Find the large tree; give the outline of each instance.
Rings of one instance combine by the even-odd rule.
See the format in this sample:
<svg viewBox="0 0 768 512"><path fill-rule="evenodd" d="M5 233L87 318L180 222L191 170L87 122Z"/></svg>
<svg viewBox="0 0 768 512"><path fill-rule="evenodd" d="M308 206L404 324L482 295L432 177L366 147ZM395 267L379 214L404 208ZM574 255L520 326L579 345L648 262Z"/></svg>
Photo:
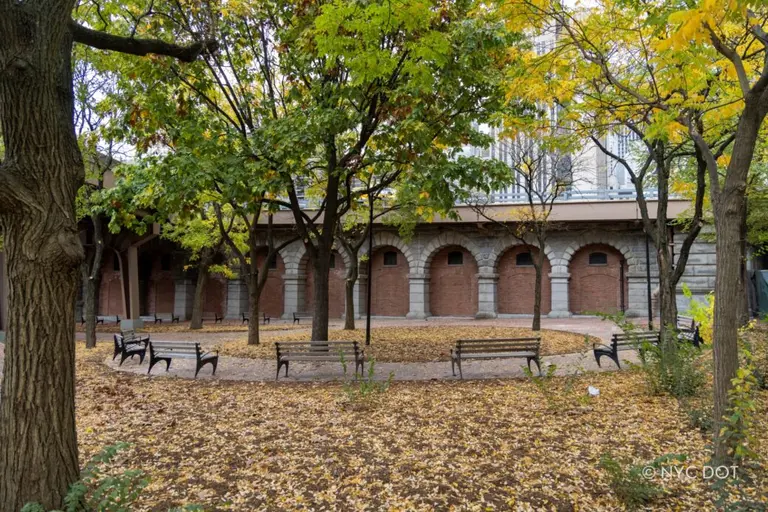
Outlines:
<svg viewBox="0 0 768 512"><path fill-rule="evenodd" d="M78 479L78 454L75 424L74 389L74 308L84 252L78 235L75 199L84 178L84 167L74 127L72 53L74 41L102 49L141 55L158 52L187 61L195 59L208 45L188 37L189 46L111 35L73 22L74 0L43 0L35 2L0 1L0 122L6 150L0 167L0 231L4 238L10 293L3 382L0 403L0 512L17 512L27 501L37 501L49 508L58 508L69 485Z"/></svg>
<svg viewBox="0 0 768 512"><path fill-rule="evenodd" d="M232 148L246 157L252 173L274 177L279 183L272 189L253 189L254 194L273 206L290 209L314 273L313 340L326 340L328 335L328 293L330 262L340 218L363 197L387 189L402 175L428 166L438 179L442 164L449 164L460 145L478 140L473 124L491 116L503 103L501 80L507 50L514 38L491 12L472 0L437 2L406 1L395 8L384 0L364 3L345 1L312 3L285 0L261 3L240 3L223 6L216 12L226 28L219 35L223 51L184 71L174 66L151 71L159 82L174 80L184 85L183 97L195 97L218 117L221 126L211 134L239 140ZM173 11L168 16L197 27L198 11ZM380 179L371 187L359 187L369 169L376 168Z"/></svg>

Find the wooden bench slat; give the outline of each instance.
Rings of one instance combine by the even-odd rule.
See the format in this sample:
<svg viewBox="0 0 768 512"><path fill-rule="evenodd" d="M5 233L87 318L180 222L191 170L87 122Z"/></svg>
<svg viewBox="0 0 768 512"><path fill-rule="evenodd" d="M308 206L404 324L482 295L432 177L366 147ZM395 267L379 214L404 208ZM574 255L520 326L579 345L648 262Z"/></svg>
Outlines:
<svg viewBox="0 0 768 512"><path fill-rule="evenodd" d="M455 377L455 367L458 366L460 377L463 378L462 365L462 359L489 359L526 358L530 370L531 362L535 362L541 374L540 355L541 337L527 337L525 338L468 339L457 340L455 348L451 350L452 371Z"/></svg>
<svg viewBox="0 0 768 512"><path fill-rule="evenodd" d="M156 363L162 361L166 361L166 372L169 369L172 359L196 359L196 364L195 379L201 368L207 364L211 364L213 368L212 374L215 375L219 357L218 352L207 352L202 350L199 343L193 342L161 341L149 342L150 352L150 365L148 371L148 375Z"/></svg>
<svg viewBox="0 0 768 512"><path fill-rule="evenodd" d="M277 367L276 380L278 379L281 367L285 366L285 375L287 376L290 361L304 362L323 361L336 361L341 362L342 358L354 361L356 375L359 367L362 374L364 370L364 352L356 341L296 341L292 342L275 342L277 357Z"/></svg>

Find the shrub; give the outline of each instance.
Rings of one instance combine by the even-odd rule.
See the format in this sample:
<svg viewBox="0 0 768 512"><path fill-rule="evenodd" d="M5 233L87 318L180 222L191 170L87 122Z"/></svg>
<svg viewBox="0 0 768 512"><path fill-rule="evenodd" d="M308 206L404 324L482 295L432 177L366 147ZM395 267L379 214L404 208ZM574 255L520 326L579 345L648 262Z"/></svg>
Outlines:
<svg viewBox="0 0 768 512"><path fill-rule="evenodd" d="M649 463L643 464L629 464L618 461L609 453L604 453L601 457L599 467L609 476L609 485L616 496L628 509L635 509L648 503L664 494L664 489L653 481L646 472L649 467L657 470L664 466L668 466L675 462L683 462L687 458L683 455L669 454L660 457Z"/></svg>
<svg viewBox="0 0 768 512"><path fill-rule="evenodd" d="M359 377L355 374L354 380L345 380L342 387L346 402L352 404L369 402L374 398L387 392L394 378L394 372L391 371L386 381L377 381L375 378L375 359L371 358L369 362L367 373ZM344 375L347 376L347 363L342 354L341 359Z"/></svg>
<svg viewBox="0 0 768 512"><path fill-rule="evenodd" d="M706 381L706 369L700 358L700 350L692 345L687 343L666 342L658 345L646 343L641 347L642 368L651 392L655 394L668 394L677 398L693 396L700 392Z"/></svg>

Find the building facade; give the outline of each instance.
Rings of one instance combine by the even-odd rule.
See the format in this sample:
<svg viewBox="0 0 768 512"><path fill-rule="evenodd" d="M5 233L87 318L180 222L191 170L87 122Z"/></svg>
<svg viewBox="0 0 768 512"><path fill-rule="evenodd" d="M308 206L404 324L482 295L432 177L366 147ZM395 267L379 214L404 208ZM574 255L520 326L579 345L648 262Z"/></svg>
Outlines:
<svg viewBox="0 0 768 512"><path fill-rule="evenodd" d="M436 218L417 227L411 239L402 239L393 228L375 224L371 276L367 276L367 265L361 265L361 275L355 286L354 304L357 315L365 314L367 286L371 283L373 317L413 318L446 317L502 318L533 314L535 274L530 257L537 249L527 247L508 232L466 207L458 207L459 220ZM640 224L636 201L616 199L589 201L567 201L556 204L552 213L553 229L544 248L545 258L542 293L542 315L554 318L624 311L628 316L646 317L649 310L649 281L651 294L650 306L655 313L658 275L653 245L646 258L646 239ZM106 255L103 265L98 314L130 318L174 313L183 319L190 318L197 278L184 252L155 232L143 236L127 235ZM261 309L272 318L292 318L292 312L312 312L314 277L304 245L298 240L284 248L269 266L269 276L261 300ZM213 276L206 285L203 313L238 320L248 309L248 294L243 280ZM694 244L682 282L700 299L714 289L715 267L714 244L701 240ZM334 254L329 288L331 318L342 318L345 311L345 281L351 256L340 250ZM5 323L7 302L4 264L0 266L0 319ZM291 228L289 212L280 212L275 222L287 233ZM680 214L688 206L685 201L670 201L670 215ZM513 205L494 206L497 217L512 216ZM684 235L671 227L677 254ZM688 302L680 291L677 305L684 310Z"/></svg>

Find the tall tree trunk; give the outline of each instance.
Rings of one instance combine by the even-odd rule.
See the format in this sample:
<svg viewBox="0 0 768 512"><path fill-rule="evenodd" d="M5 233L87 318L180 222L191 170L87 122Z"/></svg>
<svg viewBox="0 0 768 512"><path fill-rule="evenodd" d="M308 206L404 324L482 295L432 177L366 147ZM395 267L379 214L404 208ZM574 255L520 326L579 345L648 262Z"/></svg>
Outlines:
<svg viewBox="0 0 768 512"><path fill-rule="evenodd" d="M723 423L722 419L729 411L728 393L738 369L738 330L740 326L738 306L744 295L745 286L742 269L742 227L746 201L747 178L753 156L759 130L765 116L765 109L760 103L760 98L749 94L738 126L726 177L718 187L710 185L715 216L716 242L716 275L713 344L714 372L714 432L715 450L714 457L716 462L727 462L731 456L728 440L719 435Z"/></svg>
<svg viewBox="0 0 768 512"><path fill-rule="evenodd" d="M350 264L347 270L347 278L345 282L345 319L344 330L355 330L355 319L354 296L355 285L359 277L359 264L357 254L352 254L350 258Z"/></svg>
<svg viewBox="0 0 768 512"><path fill-rule="evenodd" d="M260 345L260 330L259 323L261 287L259 285L259 274L252 272L249 276L248 281L249 303L249 314L250 316L248 332L248 345ZM251 256L253 262L255 257L253 253ZM254 262L252 266L256 264Z"/></svg>
<svg viewBox="0 0 768 512"><path fill-rule="evenodd" d="M534 266L535 270L534 310L532 325L532 331L541 331L541 312L542 290L543 267L545 255L543 249L539 249L536 255L537 262Z"/></svg>
<svg viewBox="0 0 768 512"><path fill-rule="evenodd" d="M68 486L79 478L74 398L75 306L83 254L76 223L75 198L85 173L72 122L73 114L70 18L74 0L33 2L0 1L0 115L6 153L0 168L0 232L4 232L9 284L8 325L0 409L0 512L18 512L26 502L37 501L49 509L60 507Z"/></svg>
<svg viewBox="0 0 768 512"><path fill-rule="evenodd" d="M676 289L677 284L673 278L672 256L668 246L666 244L657 250L657 261L659 269L659 289L660 323L659 328L663 342L667 343L666 347L675 347L674 340L674 331L676 327L677 318Z"/></svg>
<svg viewBox="0 0 768 512"><path fill-rule="evenodd" d="M96 274L91 273L89 268L91 265L95 266L95 262L88 265L83 266L84 309L86 348L94 348L96 345L96 321L99 297L99 292L101 280L101 274L100 267Z"/></svg>
<svg viewBox="0 0 768 512"><path fill-rule="evenodd" d="M203 314L205 291L209 275L210 262L207 260L202 260L198 268L198 272L193 302L192 313L190 324L190 329L197 330L203 328Z"/></svg>
<svg viewBox="0 0 768 512"><path fill-rule="evenodd" d="M318 248L316 252L316 257L312 260L314 275L314 297L314 306L312 330L312 341L327 341L329 329L329 282L330 260L331 251L330 246L327 248Z"/></svg>
<svg viewBox="0 0 768 512"><path fill-rule="evenodd" d="M96 318L98 307L101 279L102 275L101 270L103 259L104 246L103 223L99 215L91 216L94 232L92 256L84 268L84 317L86 321L85 326L86 348L94 348L96 345Z"/></svg>

